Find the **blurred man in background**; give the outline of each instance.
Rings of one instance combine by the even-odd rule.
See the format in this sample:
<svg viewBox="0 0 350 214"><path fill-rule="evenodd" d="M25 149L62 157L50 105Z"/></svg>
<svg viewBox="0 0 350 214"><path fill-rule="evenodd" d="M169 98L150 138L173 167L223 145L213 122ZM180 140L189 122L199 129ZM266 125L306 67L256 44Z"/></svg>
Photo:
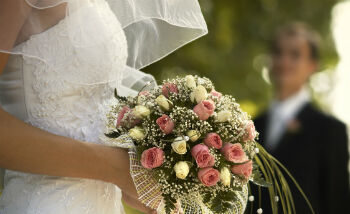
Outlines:
<svg viewBox="0 0 350 214"><path fill-rule="evenodd" d="M336 119L321 112L312 106L310 95L306 85L311 75L316 71L319 59L319 46L317 34L302 23L293 23L279 29L271 43L271 57L272 61L270 77L274 87L275 98L266 112L255 119L256 130L260 133L259 142L289 170L299 183L309 199L316 213L350 213L348 208L350 203L349 190L348 159L348 140L346 126ZM306 203L293 184L289 181L293 194L297 213L311 213ZM265 213L271 213L268 196L261 199L264 201L262 207Z"/></svg>

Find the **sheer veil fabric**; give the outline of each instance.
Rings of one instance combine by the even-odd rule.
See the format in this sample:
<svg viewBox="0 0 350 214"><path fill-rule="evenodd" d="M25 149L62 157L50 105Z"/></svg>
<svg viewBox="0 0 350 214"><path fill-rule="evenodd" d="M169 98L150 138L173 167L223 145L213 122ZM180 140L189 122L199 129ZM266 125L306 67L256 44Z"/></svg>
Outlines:
<svg viewBox="0 0 350 214"><path fill-rule="evenodd" d="M16 0L22 4L16 11L11 11L11 18L5 20L9 26L16 25L19 19L25 19L24 23L20 29L19 34L14 38L10 31L5 31L4 35L0 35L0 52L11 54L12 61L21 60L25 56L39 61L58 73L65 74L61 76L72 84L83 85L91 85L115 82L120 94L125 95L133 94L149 81L153 80L152 76L144 73L139 70L161 59L182 46L208 33L207 28L197 0L21 0ZM62 33L67 34L69 38L69 47L74 47L75 55L81 63L82 68L78 70L66 70L63 64L68 63L64 59L50 55L41 54L40 50L22 48L23 44L29 41L34 37L59 25L64 25ZM119 63L113 64L117 50L103 52L99 51L104 49L100 46L108 46L111 39L110 35L117 33L120 26L123 30L127 45L127 59L123 69L113 70ZM90 70L94 66L103 64L100 56L112 64L105 63L104 68L105 72L95 75L84 75L84 70ZM11 83L0 77L0 97L2 94L1 90L7 87ZM18 70L22 69L19 62L13 64ZM106 11L100 4L107 4L110 10ZM0 106L7 103L2 103L0 98ZM56 51L47 46L50 51ZM18 114L18 118L23 118Z"/></svg>
<svg viewBox="0 0 350 214"><path fill-rule="evenodd" d="M103 45L110 39L107 32L113 31L114 27L120 24L124 31L128 46L128 53L127 66L138 70L161 59L178 48L206 34L207 28L197 0L23 0L32 8L28 15L28 11L19 11L18 16L27 18L16 40L15 47L11 47L4 41L0 41L0 52L23 55L36 58L45 62L50 66L55 66L55 61L60 59L50 59L40 56L33 52L22 50L16 48L19 44L31 38L32 35L38 34L46 30L65 19L66 28L69 35L72 46L76 47L76 50L81 57L86 59L87 67L91 61L96 58L93 56L102 54L106 57L110 57L109 53L101 53L97 52L98 46ZM84 84L92 84L123 79L122 74L114 73L97 78L81 78L73 82ZM107 2L111 10L114 14L114 18L106 19L98 18L105 15L105 11L99 11L98 7L93 6L102 2ZM1 40L10 40L11 35L3 35ZM84 25L85 22L95 23L92 25ZM76 13L77 10L83 10L84 12ZM15 20L7 20L10 22Z"/></svg>

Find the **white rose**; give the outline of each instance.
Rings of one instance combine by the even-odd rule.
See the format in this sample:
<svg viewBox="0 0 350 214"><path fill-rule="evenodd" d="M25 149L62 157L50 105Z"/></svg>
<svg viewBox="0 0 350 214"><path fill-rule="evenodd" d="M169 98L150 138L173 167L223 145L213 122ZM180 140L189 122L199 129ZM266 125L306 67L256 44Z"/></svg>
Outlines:
<svg viewBox="0 0 350 214"><path fill-rule="evenodd" d="M140 119L144 118L150 115L150 110L146 107L142 105L139 105L135 107L133 111L133 113L135 116L136 117Z"/></svg>
<svg viewBox="0 0 350 214"><path fill-rule="evenodd" d="M195 102L200 103L202 101L207 99L208 95L207 91L204 86L200 85L198 86L197 86L191 94L191 100L192 102L197 101Z"/></svg>
<svg viewBox="0 0 350 214"><path fill-rule="evenodd" d="M186 85L188 88L196 88L196 83L195 78L191 75L187 75L186 77L185 75Z"/></svg>
<svg viewBox="0 0 350 214"><path fill-rule="evenodd" d="M185 154L187 152L186 141L182 138L184 137L177 137L171 145L173 150L177 153L180 154Z"/></svg>
<svg viewBox="0 0 350 214"><path fill-rule="evenodd" d="M225 122L232 118L232 113L230 111L226 110L223 110L217 113L217 121L220 122Z"/></svg>
<svg viewBox="0 0 350 214"><path fill-rule="evenodd" d="M196 130L190 130L186 133L190 140L193 142L197 141L200 137L201 136L199 132Z"/></svg>
<svg viewBox="0 0 350 214"><path fill-rule="evenodd" d="M171 104L167 98L163 95L159 95L161 96L158 96L155 100L158 105L165 111L169 111L171 108Z"/></svg>
<svg viewBox="0 0 350 214"><path fill-rule="evenodd" d="M140 127L135 127L129 130L129 135L132 139L137 140L141 140L145 138L145 131Z"/></svg>
<svg viewBox="0 0 350 214"><path fill-rule="evenodd" d="M189 172L189 166L187 162L183 161L180 161L176 163L174 167L174 171L175 171L177 177L181 179L185 179L187 176Z"/></svg>
<svg viewBox="0 0 350 214"><path fill-rule="evenodd" d="M231 179L231 175L230 171L227 167L223 167L222 169L221 167L220 174L220 179L223 184L223 185L228 186L230 186Z"/></svg>

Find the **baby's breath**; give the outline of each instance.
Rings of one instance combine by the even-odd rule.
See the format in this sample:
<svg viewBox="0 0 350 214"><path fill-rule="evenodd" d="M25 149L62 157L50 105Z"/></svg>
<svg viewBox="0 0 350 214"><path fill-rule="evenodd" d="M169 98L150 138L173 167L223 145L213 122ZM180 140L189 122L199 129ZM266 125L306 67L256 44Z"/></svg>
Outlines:
<svg viewBox="0 0 350 214"><path fill-rule="evenodd" d="M199 169L195 160L191 154L191 150L196 144L201 143L208 133L214 132L218 134L224 143L240 143L248 157L252 160L256 152L256 144L255 140L243 141L246 131L246 124L251 119L249 115L241 110L239 105L231 95L224 95L220 97L215 97L211 93L214 88L214 84L206 77L193 76L197 86L202 85L206 90L208 94L207 99L213 100L215 107L215 112L205 121L201 120L193 110L197 103L191 100L191 95L194 89L187 86L185 78L178 77L174 79L163 80L163 83L174 84L177 88L178 93L168 92L167 98L171 104L171 109L162 109L155 100L158 96L162 95L162 85L158 86L141 96L122 98L110 107L110 111L107 115L107 130L117 131L120 135L128 135L129 129L137 124L138 127L142 128L145 134L144 138L135 142L139 158L141 153L147 149L154 147L158 147L164 151L164 163L159 167L151 170L153 176L157 181L162 191L163 197L169 197L175 200L179 199L185 204L195 210L201 208L198 202L199 199L205 198L206 194L210 194L210 201L224 194L231 192L239 192L241 188L245 186L248 180L231 173L231 185L227 186L223 185L220 181L215 185L210 187L203 185L198 176ZM123 107L127 106L131 110L125 114L124 118L132 118L133 112L133 108L137 105L142 105L150 110L150 115L140 121L136 120L131 120L124 126L116 128L118 114ZM198 131L201 137L194 142L189 141L186 137L187 153L181 155L174 152L171 145L176 137L180 136L185 137L190 130ZM214 148L210 148L210 154L214 157L215 161L213 168L219 171L223 167L229 167L233 164L226 160L220 150ZM156 122L162 115L168 115L174 124L174 130L169 134L164 134L160 127ZM177 178L173 168L178 161L186 161L189 165L190 171L185 179L181 179ZM218 122L217 116L220 111L229 111L231 116L224 122ZM210 202L206 203L209 207ZM236 201L230 201L231 204Z"/></svg>

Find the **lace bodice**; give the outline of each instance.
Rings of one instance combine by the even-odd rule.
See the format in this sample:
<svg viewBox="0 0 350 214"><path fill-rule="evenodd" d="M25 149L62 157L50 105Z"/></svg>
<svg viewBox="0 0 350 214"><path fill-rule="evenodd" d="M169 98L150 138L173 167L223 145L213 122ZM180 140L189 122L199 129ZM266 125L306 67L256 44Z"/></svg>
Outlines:
<svg viewBox="0 0 350 214"><path fill-rule="evenodd" d="M97 32L108 38L105 44L99 45L100 49L91 50L87 47L73 47L69 41L69 36L64 19L51 28L39 34L33 36L27 41L16 47L24 52L30 51L44 60L27 56L12 56L3 74L0 78L1 104L4 109L17 117L34 126L52 133L93 143L99 143L98 139L104 130L104 119L108 104L113 97L113 92L122 73L126 66L127 54L127 42L122 28L115 17L111 12L107 3L102 3L98 5L100 13L103 10L104 18L114 26L120 26L111 28L103 32ZM0 213L12 214L67 213L77 214L84 213L121 213L120 190L115 186L104 182L81 179L60 178L22 173L7 170L5 178L5 187L0 202ZM90 84L94 80L108 79L112 81L103 81ZM80 13L90 9L86 7L76 12ZM94 25L94 22L86 22L85 25ZM75 18L73 13L70 18Z"/></svg>
<svg viewBox="0 0 350 214"><path fill-rule="evenodd" d="M103 82L96 84L85 84L92 80L104 79L108 75L112 81L115 76L120 76L125 68L127 56L127 45L123 30L121 28L110 28L110 32L106 32L108 37L108 43L99 46L101 50L89 50L89 47L84 47L86 50L86 54L77 56L75 52L83 53L76 47L72 47L66 27L65 23L66 19L62 19L58 24L44 32L33 36L27 41L19 46L24 52L33 52L44 59L51 62L49 67L44 61L29 57L24 57L22 62L23 90L25 102L26 121L35 126L53 133L91 142L97 142L98 136L103 125L101 122L104 116L105 103L113 97L113 91L116 86L116 81L107 82ZM107 3L100 6L105 8L106 14L106 18L113 26L118 25L114 15L110 14Z"/></svg>

